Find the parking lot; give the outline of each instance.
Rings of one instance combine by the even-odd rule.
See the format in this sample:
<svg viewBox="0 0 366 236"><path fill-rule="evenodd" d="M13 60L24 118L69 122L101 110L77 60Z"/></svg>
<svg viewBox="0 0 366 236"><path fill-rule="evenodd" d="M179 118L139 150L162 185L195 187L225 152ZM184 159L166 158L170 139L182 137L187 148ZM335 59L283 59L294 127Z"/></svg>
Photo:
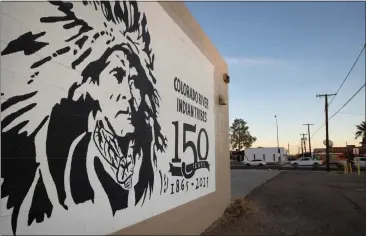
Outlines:
<svg viewBox="0 0 366 236"><path fill-rule="evenodd" d="M297 171L284 171L246 170L232 170L232 195L247 194L245 198L253 210L240 216L235 222L214 227L210 227L205 235L366 235L366 176L363 172L359 177L356 173L345 175L335 172ZM251 185L248 183L251 179L255 183ZM254 187L253 191L248 194L246 193ZM260 182L266 182L263 186Z"/></svg>
<svg viewBox="0 0 366 236"><path fill-rule="evenodd" d="M256 187L260 186L280 173L282 171L276 170L271 171L269 170L253 170L247 169L249 170L231 170L231 194L233 198L244 196L245 196L255 189Z"/></svg>
<svg viewBox="0 0 366 236"><path fill-rule="evenodd" d="M297 170L301 171L301 170L322 171L326 171L326 167L327 168L325 164L316 166L317 167L311 166L293 166L287 163L280 164L274 163L267 164L262 166L255 166L251 165L249 166L240 162L233 160L232 159L230 168L233 169L252 169L264 170L262 169L269 170L267 169L276 170ZM341 165L339 168L336 164L331 164L330 167L330 171L338 171L343 170ZM357 170L355 165L354 164L352 169L355 173ZM366 170L365 166L360 168L361 172Z"/></svg>

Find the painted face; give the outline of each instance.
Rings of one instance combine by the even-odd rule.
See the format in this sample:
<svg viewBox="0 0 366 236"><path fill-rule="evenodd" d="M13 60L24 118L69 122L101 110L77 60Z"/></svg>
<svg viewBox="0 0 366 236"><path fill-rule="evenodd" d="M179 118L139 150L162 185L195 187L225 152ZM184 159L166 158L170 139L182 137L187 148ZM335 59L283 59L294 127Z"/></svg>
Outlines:
<svg viewBox="0 0 366 236"><path fill-rule="evenodd" d="M99 92L97 96L104 118L103 122L108 127L114 131L116 135L121 137L126 136L126 134L134 132L134 127L131 122L131 106L137 105L134 95L136 92L134 85L134 80L137 75L137 71L133 66L132 67L123 51L114 51L106 61L107 65L100 75L99 82Z"/></svg>

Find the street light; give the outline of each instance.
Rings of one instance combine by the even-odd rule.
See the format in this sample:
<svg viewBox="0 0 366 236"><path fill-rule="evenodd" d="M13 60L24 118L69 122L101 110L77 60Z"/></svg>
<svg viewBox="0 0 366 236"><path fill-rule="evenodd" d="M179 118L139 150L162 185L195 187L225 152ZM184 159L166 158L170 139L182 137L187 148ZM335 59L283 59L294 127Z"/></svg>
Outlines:
<svg viewBox="0 0 366 236"><path fill-rule="evenodd" d="M276 120L277 135L277 145L279 157L280 157L280 153L279 142L278 129L278 125L277 116L276 115L274 116Z"/></svg>

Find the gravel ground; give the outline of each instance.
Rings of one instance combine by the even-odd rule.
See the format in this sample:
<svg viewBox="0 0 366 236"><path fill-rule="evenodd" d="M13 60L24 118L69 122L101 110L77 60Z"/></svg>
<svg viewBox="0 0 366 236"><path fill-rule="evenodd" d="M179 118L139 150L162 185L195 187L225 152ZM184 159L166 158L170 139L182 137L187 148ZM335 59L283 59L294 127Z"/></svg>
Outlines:
<svg viewBox="0 0 366 236"><path fill-rule="evenodd" d="M216 235L332 235L366 235L366 178L363 172L361 176L354 175L345 175L334 172L319 172L290 171L281 173L265 184L257 188L244 199L251 204L252 211L248 211L229 225L225 224L218 227L211 227L203 234Z"/></svg>

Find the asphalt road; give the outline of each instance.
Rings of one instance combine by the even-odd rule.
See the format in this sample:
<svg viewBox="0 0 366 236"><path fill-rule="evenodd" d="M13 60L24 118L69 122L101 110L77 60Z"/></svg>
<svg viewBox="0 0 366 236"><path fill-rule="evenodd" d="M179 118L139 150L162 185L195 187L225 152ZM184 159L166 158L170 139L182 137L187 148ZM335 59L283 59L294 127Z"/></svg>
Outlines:
<svg viewBox="0 0 366 236"><path fill-rule="evenodd" d="M276 170L296 170L300 171L304 170L307 171L311 170L312 171L326 171L326 166L320 166L315 168L311 166L307 167L309 166L294 167L290 166L272 165L262 166L248 166L241 164L234 164L229 168L233 169L237 169L258 170L269 170L267 169ZM335 167L336 166L331 166L330 169L332 171L339 171L339 168Z"/></svg>
<svg viewBox="0 0 366 236"><path fill-rule="evenodd" d="M232 161L231 164L230 168L233 169L248 169L267 170L269 169L274 170L297 170L301 171L303 170L307 171L311 170L312 171L326 171L326 165L322 165L317 167L309 166L304 166L294 167L290 165L282 165L274 164L276 165L256 166L249 166L239 163L235 161ZM340 169L335 165L330 165L330 170L333 171L339 171ZM357 171L355 167L353 167L353 171ZM361 168L361 172L365 170L365 168Z"/></svg>
<svg viewBox="0 0 366 236"><path fill-rule="evenodd" d="M274 177L280 173L282 171L274 170L272 171L268 170L231 170L231 194L233 198L245 196L255 189Z"/></svg>

